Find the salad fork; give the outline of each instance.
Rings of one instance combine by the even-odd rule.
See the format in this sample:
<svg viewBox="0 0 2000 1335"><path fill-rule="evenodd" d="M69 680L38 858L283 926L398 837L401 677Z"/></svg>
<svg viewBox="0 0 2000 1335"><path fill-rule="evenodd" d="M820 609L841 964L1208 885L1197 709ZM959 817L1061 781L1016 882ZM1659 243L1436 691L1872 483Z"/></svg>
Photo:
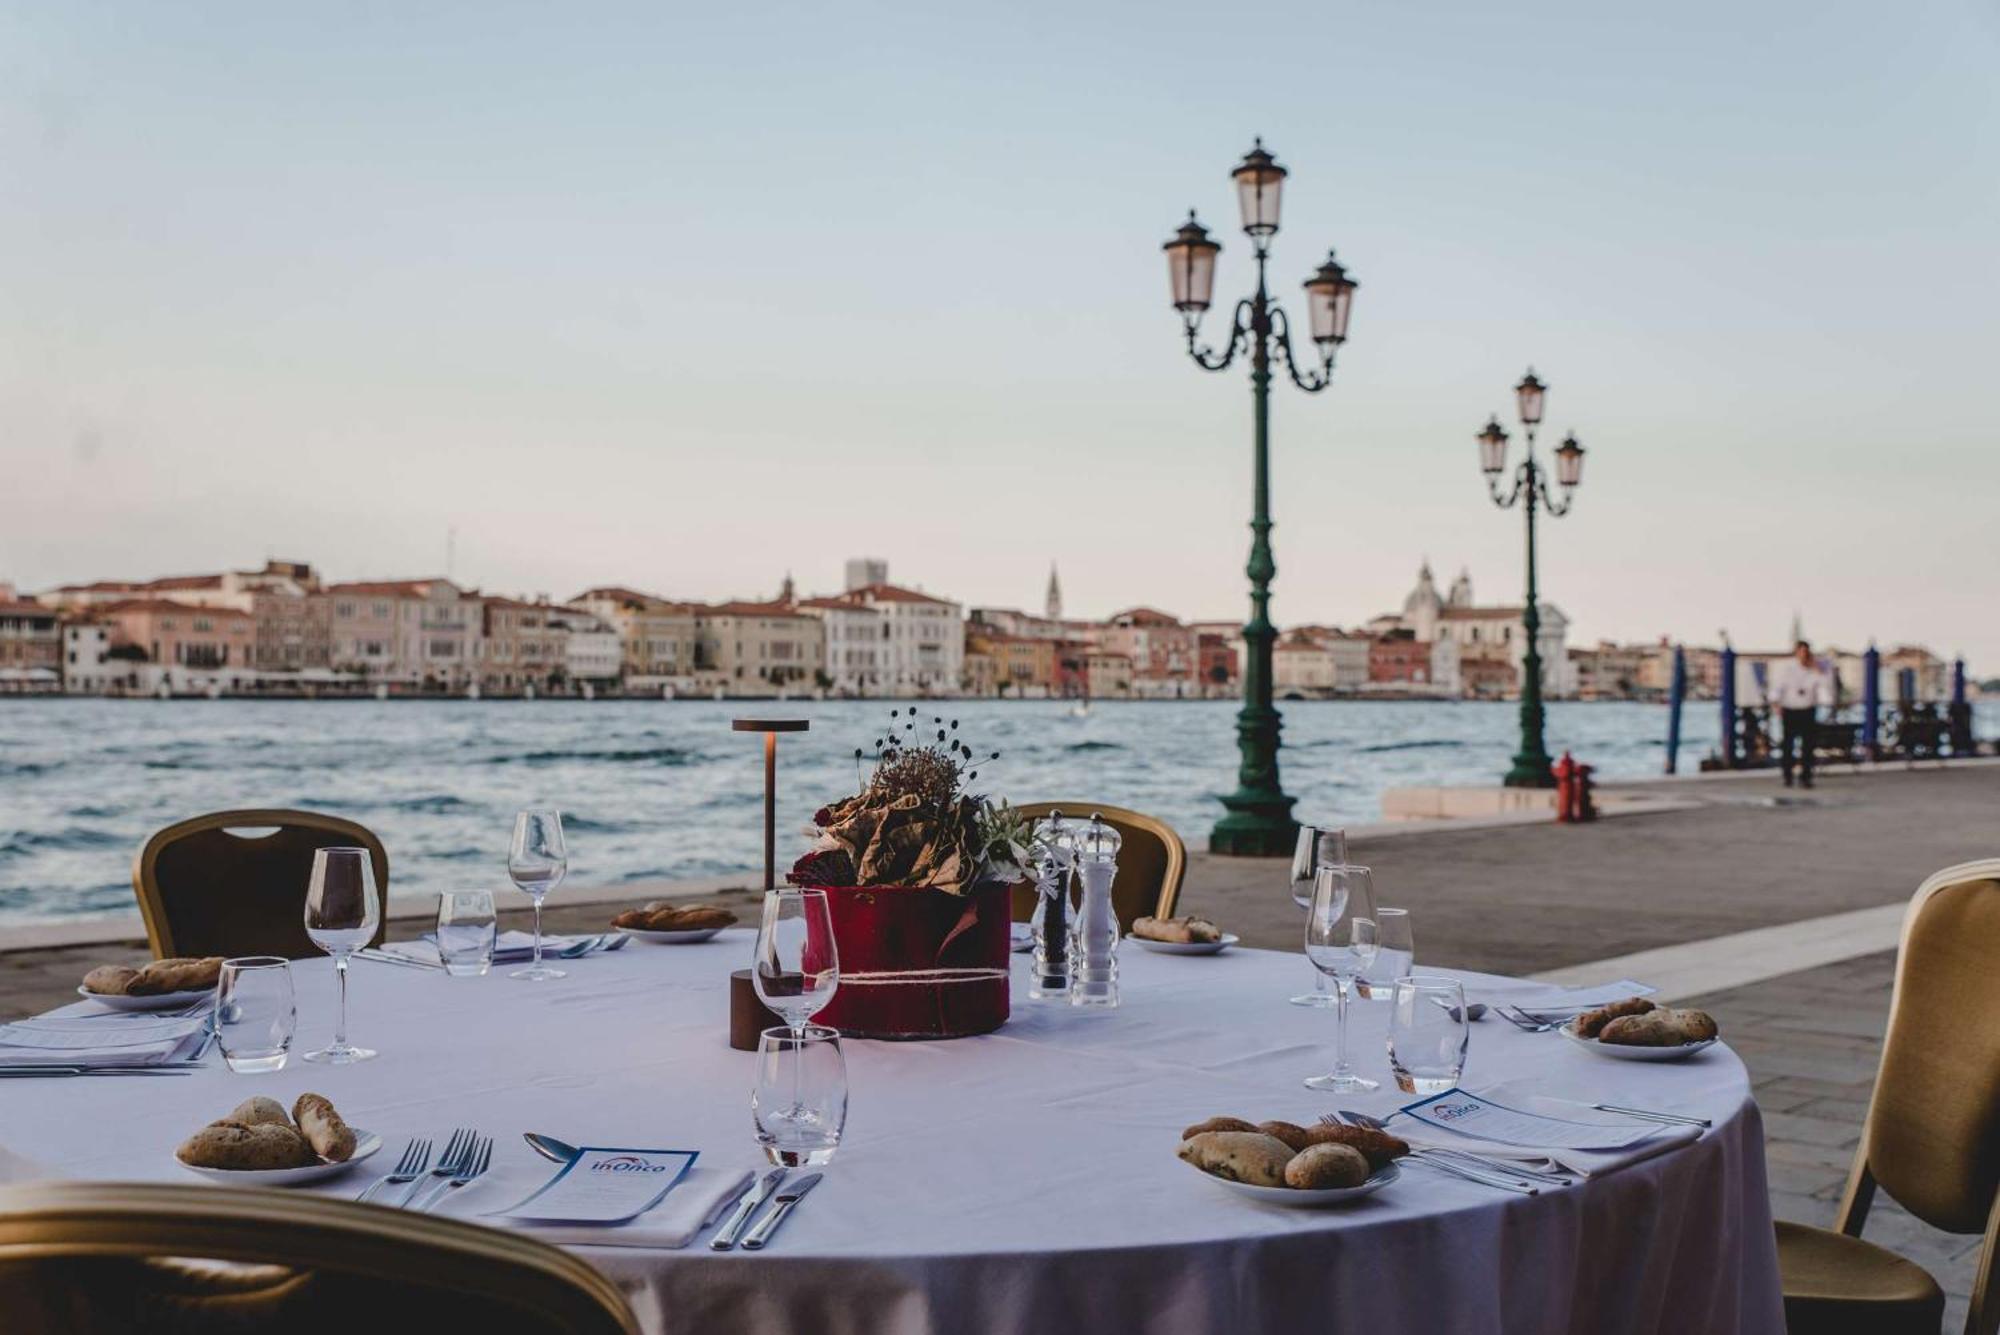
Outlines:
<svg viewBox="0 0 2000 1335"><path fill-rule="evenodd" d="M1409 1157L1446 1174L1484 1185L1528 1195L1538 1195L1544 1185L1554 1185L1540 1180L1514 1175L1511 1170L1503 1170L1482 1165L1478 1166L1427 1149L1412 1147ZM1342 1125L1342 1118L1328 1113L1320 1118L1321 1124L1332 1126ZM1349 1113L1348 1120L1357 1125L1366 1125Z"/></svg>
<svg viewBox="0 0 2000 1335"><path fill-rule="evenodd" d="M483 1175L489 1169L494 1142L492 1138L475 1136L464 1161L442 1188L437 1189L421 1204L410 1207L419 1211L429 1210L452 1191L463 1187Z"/></svg>
<svg viewBox="0 0 2000 1335"><path fill-rule="evenodd" d="M1528 1032L1541 1033L1557 1029L1568 1022L1568 1018L1549 1020L1538 1020L1518 1008L1505 1005L1500 1005L1495 1008L1500 1015L1518 1028Z"/></svg>
<svg viewBox="0 0 2000 1335"><path fill-rule="evenodd" d="M425 1173L429 1165L432 1143L428 1137L411 1141L393 1170L368 1186L356 1198L357 1202L367 1202L377 1190L386 1185L400 1185L414 1181Z"/></svg>

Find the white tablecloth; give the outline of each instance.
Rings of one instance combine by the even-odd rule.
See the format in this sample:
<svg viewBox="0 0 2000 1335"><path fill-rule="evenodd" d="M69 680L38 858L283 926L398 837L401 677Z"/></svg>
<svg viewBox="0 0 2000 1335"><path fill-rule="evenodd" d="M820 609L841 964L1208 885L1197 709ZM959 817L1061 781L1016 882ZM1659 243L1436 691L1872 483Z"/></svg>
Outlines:
<svg viewBox="0 0 2000 1335"><path fill-rule="evenodd" d="M626 1288L648 1331L866 1333L1065 1331L1583 1333L1783 1331L1759 1117L1741 1064L1722 1044L1687 1064L1604 1061L1551 1034L1527 1035L1492 1017L1474 1025L1467 1087L1532 1077L1546 1093L1711 1116L1716 1127L1689 1148L1531 1199L1406 1167L1399 1183L1349 1208L1309 1212L1243 1201L1174 1158L1179 1129L1216 1113L1307 1122L1338 1105L1385 1113L1401 1101L1392 1089L1335 1099L1299 1084L1329 1061L1332 1015L1285 1004L1310 978L1301 956L1239 949L1210 958L1161 957L1124 945L1122 1009L1098 1013L1028 1001L1018 956L1013 1020L994 1036L943 1043L848 1043L851 1105L846 1137L824 1181L763 1253L583 1249ZM294 1065L273 1076L17 1081L0 1090L0 1145L63 1176L193 1181L170 1157L181 1138L251 1094L326 1093L355 1125L384 1133L391 1145L369 1169L384 1169L405 1138L471 1122L499 1138L491 1180L466 1192L465 1208L514 1200L545 1168L518 1136L536 1129L579 1144L697 1149L718 1168L758 1162L747 1107L754 1059L726 1046L726 973L748 961L751 936L740 928L698 947L632 943L619 953L570 962L563 982L464 979L357 961L351 980L351 1037L384 1055L355 1068ZM327 1038L333 1008L329 964L300 963L301 1050ZM1384 1003L1355 1003L1351 1038L1362 1069L1387 1083Z"/></svg>

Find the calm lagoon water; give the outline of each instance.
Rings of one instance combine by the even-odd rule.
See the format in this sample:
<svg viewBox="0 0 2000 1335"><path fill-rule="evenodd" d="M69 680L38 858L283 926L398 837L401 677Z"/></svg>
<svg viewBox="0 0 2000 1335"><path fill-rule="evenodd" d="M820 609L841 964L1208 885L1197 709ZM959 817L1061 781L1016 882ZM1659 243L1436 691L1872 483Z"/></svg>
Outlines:
<svg viewBox="0 0 2000 1335"><path fill-rule="evenodd" d="M894 702L392 702L0 700L0 925L129 911L131 856L150 832L192 814L234 807L302 807L350 816L374 828L387 842L397 891L505 885L504 864L513 811L529 803L561 806L571 835L571 884L605 886L627 881L734 874L761 864L761 739L728 729L735 715L781 714L811 718L811 732L780 738L780 861L804 846L801 830L818 804L855 790L855 751L882 735ZM921 719L955 718L975 751L1003 753L980 768L978 788L1017 801L1082 797L1159 814L1199 848L1235 778L1234 702L1098 702L1080 719L1065 702L960 701L919 704ZM1495 783L1517 744L1518 710L1511 703L1284 702L1283 778L1302 818L1361 824L1379 818L1381 791L1398 785ZM1668 711L1655 705L1557 703L1550 707L1550 750L1571 749L1607 779L1660 774ZM1684 713L1681 766L1688 771L1716 744L1716 706L1697 702Z"/></svg>

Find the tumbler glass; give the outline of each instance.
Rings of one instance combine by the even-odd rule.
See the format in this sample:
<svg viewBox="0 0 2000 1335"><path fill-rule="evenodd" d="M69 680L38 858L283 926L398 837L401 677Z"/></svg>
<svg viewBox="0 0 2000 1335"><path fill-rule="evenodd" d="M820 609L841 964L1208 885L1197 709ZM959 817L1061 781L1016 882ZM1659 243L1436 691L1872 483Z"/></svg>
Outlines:
<svg viewBox="0 0 2000 1335"><path fill-rule="evenodd" d="M1387 1043L1391 1068L1400 1091L1432 1096L1458 1087L1470 1042L1463 985L1455 979L1436 976L1408 976L1397 979L1389 990L1391 1010Z"/></svg>
<svg viewBox="0 0 2000 1335"><path fill-rule="evenodd" d="M296 1008L290 962L280 957L255 956L227 959L220 968L214 1019L218 1044L228 1068L234 1073L250 1074L276 1072L285 1066L296 1026Z"/></svg>
<svg viewBox="0 0 2000 1335"><path fill-rule="evenodd" d="M440 893L436 930L436 941L440 959L450 976L482 976L490 970L498 927L493 896L490 891L454 891Z"/></svg>
<svg viewBox="0 0 2000 1335"><path fill-rule="evenodd" d="M837 1030L815 1024L797 1032L788 1026L767 1029L760 1036L757 1077L750 1102L758 1141L771 1163L788 1166L817 1165L830 1161L842 1135L847 1109L847 1075Z"/></svg>

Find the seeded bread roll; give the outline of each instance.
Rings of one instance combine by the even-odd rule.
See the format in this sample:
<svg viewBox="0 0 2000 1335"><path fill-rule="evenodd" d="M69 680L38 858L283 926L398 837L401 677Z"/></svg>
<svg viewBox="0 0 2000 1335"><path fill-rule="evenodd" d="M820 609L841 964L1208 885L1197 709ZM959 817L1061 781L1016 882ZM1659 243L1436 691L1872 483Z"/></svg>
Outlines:
<svg viewBox="0 0 2000 1335"><path fill-rule="evenodd" d="M1296 1153L1305 1149L1313 1143L1311 1132L1306 1128L1284 1121L1267 1121L1257 1125L1256 1130L1282 1141Z"/></svg>
<svg viewBox="0 0 2000 1335"><path fill-rule="evenodd" d="M1285 1169L1293 1154L1284 1142L1258 1132L1203 1132L1182 1142L1177 1153L1179 1157L1204 1171L1230 1180L1265 1186L1283 1186Z"/></svg>
<svg viewBox="0 0 2000 1335"><path fill-rule="evenodd" d="M283 1106L275 1100L264 1096L253 1096L240 1104L221 1120L248 1126L272 1124L290 1127L294 1124Z"/></svg>
<svg viewBox="0 0 2000 1335"><path fill-rule="evenodd" d="M1284 1185L1299 1189L1319 1189L1360 1186L1372 1172L1370 1162L1359 1150L1343 1144L1323 1143L1310 1146L1293 1157L1284 1168Z"/></svg>
<svg viewBox="0 0 2000 1335"><path fill-rule="evenodd" d="M140 971L126 966L100 966L89 971L83 978L82 985L87 991L99 995L126 995L131 982L139 976Z"/></svg>
<svg viewBox="0 0 2000 1335"><path fill-rule="evenodd" d="M127 995L150 996L209 989L216 986L223 957L208 957L203 959L173 958L157 960L145 966L127 986Z"/></svg>
<svg viewBox="0 0 2000 1335"><path fill-rule="evenodd" d="M1644 997L1631 997L1582 1014L1573 1023L1571 1031L1581 1038L1596 1038L1611 1021L1627 1016L1642 1015L1655 1009L1654 1003Z"/></svg>
<svg viewBox="0 0 2000 1335"><path fill-rule="evenodd" d="M1219 1131L1251 1132L1259 1129L1256 1125L1243 1119L1229 1116L1216 1116L1184 1129L1181 1140L1188 1140L1204 1132Z"/></svg>
<svg viewBox="0 0 2000 1335"><path fill-rule="evenodd" d="M250 1126L223 1120L203 1128L183 1143L175 1153L181 1161L192 1166L244 1171L278 1169L307 1166L317 1161L312 1148L292 1126L267 1123Z"/></svg>
<svg viewBox="0 0 2000 1335"><path fill-rule="evenodd" d="M293 1112L299 1131L319 1157L329 1162L344 1162L353 1155L358 1139L328 1099L315 1093L303 1093L295 1102Z"/></svg>

